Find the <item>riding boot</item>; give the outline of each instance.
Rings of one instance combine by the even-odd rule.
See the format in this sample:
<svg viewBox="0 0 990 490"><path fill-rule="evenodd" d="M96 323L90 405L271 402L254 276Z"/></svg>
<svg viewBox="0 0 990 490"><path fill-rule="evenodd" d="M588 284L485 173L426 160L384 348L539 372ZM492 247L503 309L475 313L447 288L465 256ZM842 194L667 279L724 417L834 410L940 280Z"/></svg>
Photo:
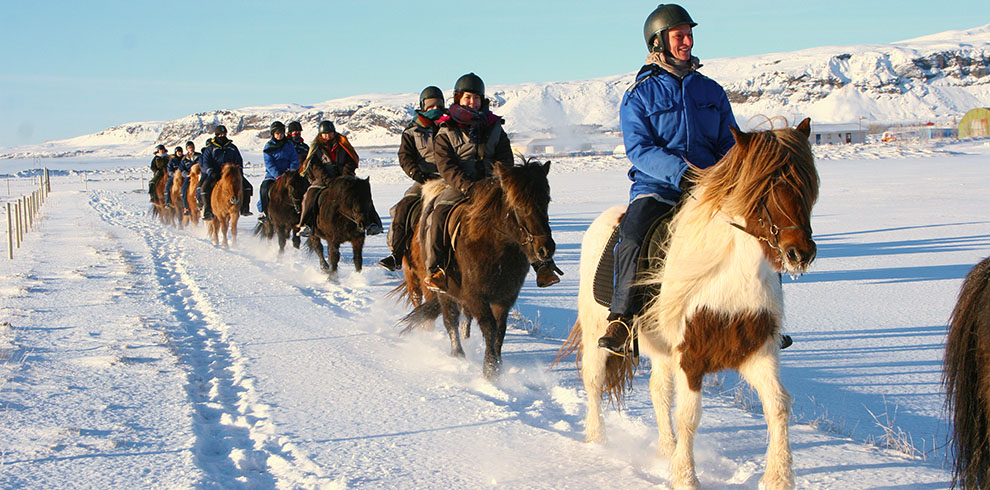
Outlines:
<svg viewBox="0 0 990 490"><path fill-rule="evenodd" d="M603 336L598 339L598 347L619 355L625 355L628 350L628 344L632 334L631 319L619 314L611 313L608 318L609 323Z"/></svg>
<svg viewBox="0 0 990 490"><path fill-rule="evenodd" d="M423 279L423 284L429 290L437 292L446 292L448 285L448 281L446 273L439 265L435 265L430 268L430 275Z"/></svg>
<svg viewBox="0 0 990 490"><path fill-rule="evenodd" d="M213 218L211 197L213 189L213 185L206 184L203 188L203 199L204 203L202 220L212 220Z"/></svg>
<svg viewBox="0 0 990 490"><path fill-rule="evenodd" d="M560 281L558 274L563 275L563 271L558 268L552 258L542 262L536 262L531 265L536 273L536 281L538 287L547 287L559 283Z"/></svg>
<svg viewBox="0 0 990 490"><path fill-rule="evenodd" d="M387 256L380 260L378 264L390 271L394 272L400 270L402 266L401 259L394 254Z"/></svg>
<svg viewBox="0 0 990 490"><path fill-rule="evenodd" d="M793 340L790 335L782 334L779 345L780 350L784 350L793 344Z"/></svg>

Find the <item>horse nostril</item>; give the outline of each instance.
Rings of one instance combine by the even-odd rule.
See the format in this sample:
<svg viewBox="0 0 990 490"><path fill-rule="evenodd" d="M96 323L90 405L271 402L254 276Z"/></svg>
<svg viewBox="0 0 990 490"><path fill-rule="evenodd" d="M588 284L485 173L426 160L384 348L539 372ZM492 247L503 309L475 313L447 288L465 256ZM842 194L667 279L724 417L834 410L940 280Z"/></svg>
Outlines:
<svg viewBox="0 0 990 490"><path fill-rule="evenodd" d="M794 247L789 247L786 252L786 254L788 261L795 264L800 263L801 255L799 251Z"/></svg>

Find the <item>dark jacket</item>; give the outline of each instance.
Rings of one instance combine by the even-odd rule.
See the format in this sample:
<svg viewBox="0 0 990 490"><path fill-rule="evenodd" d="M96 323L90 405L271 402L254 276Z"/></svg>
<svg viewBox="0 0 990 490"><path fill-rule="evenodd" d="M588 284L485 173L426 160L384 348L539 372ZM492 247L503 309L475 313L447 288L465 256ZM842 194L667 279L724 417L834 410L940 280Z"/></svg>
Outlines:
<svg viewBox="0 0 990 490"><path fill-rule="evenodd" d="M240 167L244 166L240 152L231 140L226 139L223 144L217 143L216 138L210 139L201 157L201 173L208 175L215 173L219 177L223 165L227 163L233 163Z"/></svg>
<svg viewBox="0 0 990 490"><path fill-rule="evenodd" d="M353 176L358 165L357 155L353 148L344 136L338 133L335 137L325 144L320 143L318 139L313 141L308 156L300 167L301 171L310 182L315 185L328 185L330 180L341 175L348 175Z"/></svg>
<svg viewBox="0 0 990 490"><path fill-rule="evenodd" d="M200 162L201 158L201 154L195 151L194 153L186 155L183 159L179 168L181 172L184 177L188 177L191 171L192 167Z"/></svg>
<svg viewBox="0 0 990 490"><path fill-rule="evenodd" d="M438 127L434 122L424 116L417 114L417 118L402 132L398 154L399 164L408 176L417 182L424 184L427 180L440 177L436 162L434 147L434 140Z"/></svg>
<svg viewBox="0 0 990 490"><path fill-rule="evenodd" d="M182 162L184 157L173 156L169 161L167 165L167 170L170 175L175 171L180 169L182 166Z"/></svg>
<svg viewBox="0 0 990 490"><path fill-rule="evenodd" d="M263 155L266 171L264 179L277 179L280 175L289 170L298 168L300 164L297 151L295 147L288 138L284 138L280 141L272 139L267 142L263 150Z"/></svg>
<svg viewBox="0 0 990 490"><path fill-rule="evenodd" d="M309 146L304 141L300 140L290 139L295 148L298 155L298 163L301 164L305 159L309 152Z"/></svg>
<svg viewBox="0 0 990 490"><path fill-rule="evenodd" d="M726 93L719 84L694 70L681 79L655 64L643 66L634 84L625 94L619 109L620 122L626 153L632 164L628 174L633 183L630 192L630 200L643 195L651 195L675 204L680 197L679 182L690 164L702 168L713 165L728 152L735 142L728 127L736 125Z"/></svg>
<svg viewBox="0 0 990 490"><path fill-rule="evenodd" d="M164 173L167 169L170 161L167 156L162 156L156 155L151 162L150 169L156 174L160 174Z"/></svg>
<svg viewBox="0 0 990 490"><path fill-rule="evenodd" d="M435 138L436 166L447 184L466 194L474 182L492 175L494 163L499 161L511 165L513 158L509 138L502 129L503 119L487 112L488 121L482 132L482 136L476 143L468 137L468 129L447 116L440 118L440 128Z"/></svg>

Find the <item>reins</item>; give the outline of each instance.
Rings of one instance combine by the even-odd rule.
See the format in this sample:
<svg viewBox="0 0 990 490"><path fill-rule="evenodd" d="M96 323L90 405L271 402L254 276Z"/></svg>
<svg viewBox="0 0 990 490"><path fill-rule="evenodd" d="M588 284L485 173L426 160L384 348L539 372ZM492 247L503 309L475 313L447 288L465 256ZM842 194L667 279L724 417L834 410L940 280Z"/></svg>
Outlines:
<svg viewBox="0 0 990 490"><path fill-rule="evenodd" d="M785 254L779 245L779 234L781 230L796 229L806 231L811 234L810 228L802 225L796 225L781 227L774 224L764 199L761 203L761 207L766 218L765 222L763 216L758 216L758 222L761 228L766 228L770 236L765 236L751 232L743 226L729 219L728 224L761 241L765 242L783 258Z"/></svg>

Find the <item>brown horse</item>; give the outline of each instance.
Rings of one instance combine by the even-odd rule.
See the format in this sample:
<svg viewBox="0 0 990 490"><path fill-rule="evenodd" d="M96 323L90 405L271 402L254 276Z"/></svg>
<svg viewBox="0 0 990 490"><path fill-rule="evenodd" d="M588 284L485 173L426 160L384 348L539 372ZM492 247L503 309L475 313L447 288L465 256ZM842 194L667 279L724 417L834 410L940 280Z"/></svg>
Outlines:
<svg viewBox="0 0 990 490"><path fill-rule="evenodd" d="M200 218L200 211L198 202L196 198L196 192L198 188L201 173L199 164L197 163L192 166L190 170L189 181L189 185L187 193L187 199L190 215L183 217L185 218L184 222L187 224L191 223L198 226Z"/></svg>
<svg viewBox="0 0 990 490"><path fill-rule="evenodd" d="M963 282L957 303L952 313L945 354L943 378L947 393L947 406L952 415L954 423L952 445L955 454L953 484L965 489L981 489L990 488L990 257L984 259L971 270Z"/></svg>
<svg viewBox="0 0 990 490"><path fill-rule="evenodd" d="M169 206L164 206L165 198L166 181L169 178L167 173L156 182L155 191L156 200L152 205L151 211L153 216L158 218L162 224L172 224L174 216L173 209Z"/></svg>
<svg viewBox="0 0 990 490"><path fill-rule="evenodd" d="M341 176L332 179L329 184L317 196L317 204L318 213L312 236L307 240L307 244L319 257L321 268L332 277L337 273L340 256L340 245L345 242L351 242L353 253L353 261L356 271L361 272L363 263L363 248L365 237L369 232L369 228L380 220L374 206L369 179L363 179L353 176ZM325 256L321 239L327 242L329 262Z"/></svg>
<svg viewBox="0 0 990 490"><path fill-rule="evenodd" d="M277 235L279 247L279 254L283 254L287 239L291 236L293 247L299 248L301 240L296 233L296 225L299 221L300 215L300 203L309 183L297 170L289 170L279 176L269 190L269 197L267 215L267 220L259 222L255 229L254 234L270 240Z"/></svg>
<svg viewBox="0 0 990 490"><path fill-rule="evenodd" d="M421 279L427 275L421 258L422 240L414 240L411 263L407 260L406 283L410 298L421 297L425 300L403 319L407 331L420 325L431 324L441 313L451 344L451 356L464 356L458 330L461 307L477 322L486 344L483 372L487 379L497 378L501 364L501 353L509 311L515 303L531 263L550 259L555 250L548 218L550 187L547 178L551 162L543 164L526 161L522 165L496 164L494 176L477 182L470 188L468 200L452 212L458 228L451 258L457 263L448 269L448 292L437 295L422 291ZM437 194L437 184L430 184L424 191L424 204ZM416 237L424 235L421 223Z"/></svg>
<svg viewBox="0 0 990 490"><path fill-rule="evenodd" d="M767 489L791 488L795 484L788 438L790 399L779 378L779 331L782 324L783 304L779 273L801 274L817 255L810 225L811 209L818 197L819 179L809 141L810 119L805 119L796 128L748 133L732 130L736 145L719 163L700 172L697 184L675 212L665 248L666 258L658 269L647 270L641 284L647 291L656 291L632 326L638 332L640 348L651 358L650 388L659 430L659 452L670 457L670 479L675 488L697 488L692 442L701 416L701 385L704 374L734 368L758 392L768 424L767 468L761 484ZM607 327L608 310L595 301L592 286L600 255L625 209L619 206L606 211L589 226L582 243L577 320L559 358L577 349L588 400L586 440L599 441L605 437L600 412L603 392L619 403L634 373L631 356L620 357L595 347ZM676 386L676 443L671 423L671 398Z"/></svg>
<svg viewBox="0 0 990 490"><path fill-rule="evenodd" d="M240 214L240 204L242 197L242 173L240 167L232 163L225 163L222 168L222 172L212 191L211 198L213 217L209 224L209 233L215 246L221 244L217 234L222 234L222 247L228 248L227 234L229 229L232 241L236 246L237 224Z"/></svg>

